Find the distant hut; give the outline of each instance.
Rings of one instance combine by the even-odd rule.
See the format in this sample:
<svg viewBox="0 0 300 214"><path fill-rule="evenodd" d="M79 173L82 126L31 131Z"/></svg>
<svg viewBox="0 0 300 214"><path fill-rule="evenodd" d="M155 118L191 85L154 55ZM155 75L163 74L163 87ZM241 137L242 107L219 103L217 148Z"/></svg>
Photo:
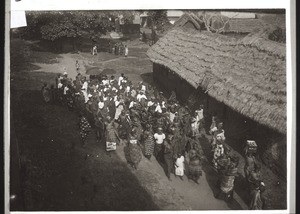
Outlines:
<svg viewBox="0 0 300 214"><path fill-rule="evenodd" d="M159 85L168 91L175 91L178 98L185 102L191 99L195 100L189 103L191 108L200 103L204 104L208 119L206 123L210 124L210 117L213 112L217 112L219 117L223 119L229 145L242 153L245 140L251 138L257 141L262 159L275 171L282 175L286 175L286 53L285 45L252 35L241 40L219 34L203 31L199 31L196 26L189 29L176 27L171 30L148 50L147 54L153 63L153 78Z"/></svg>
<svg viewBox="0 0 300 214"><path fill-rule="evenodd" d="M191 13L185 13L174 23L174 27L189 28L200 30L203 26L204 28L202 21L195 15Z"/></svg>

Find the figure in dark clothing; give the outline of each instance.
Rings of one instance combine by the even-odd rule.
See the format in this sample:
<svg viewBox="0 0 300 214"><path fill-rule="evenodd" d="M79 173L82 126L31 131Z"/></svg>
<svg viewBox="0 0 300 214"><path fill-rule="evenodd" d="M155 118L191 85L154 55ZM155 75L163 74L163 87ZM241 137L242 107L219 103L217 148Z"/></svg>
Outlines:
<svg viewBox="0 0 300 214"><path fill-rule="evenodd" d="M85 116L81 116L79 126L80 130L80 134L82 143L82 146L85 146L86 142L86 140L91 130L91 127L86 117Z"/></svg>
<svg viewBox="0 0 300 214"><path fill-rule="evenodd" d="M198 155L196 151L192 149L192 151L191 149L188 155L189 155L188 172L187 177L188 175L188 179L191 179L198 184L199 184L198 179L199 181L200 176L202 176L201 162L201 158Z"/></svg>
<svg viewBox="0 0 300 214"><path fill-rule="evenodd" d="M232 158L229 158L229 163L224 166L222 170L219 170L219 174L220 178L219 186L220 190L219 191L216 195L216 198L222 198L226 201L232 201L233 197L234 184L235 178L236 177L238 176L238 158L236 157Z"/></svg>
<svg viewBox="0 0 300 214"><path fill-rule="evenodd" d="M47 83L44 83L44 84L41 90L43 98L45 103L49 103L50 101L51 96L50 92L50 88L49 90Z"/></svg>
<svg viewBox="0 0 300 214"><path fill-rule="evenodd" d="M134 129L133 128L129 137L129 155L130 159L129 162L135 170L137 167L140 162L142 158L141 147L140 149L139 142L137 132L135 128Z"/></svg>
<svg viewBox="0 0 300 214"><path fill-rule="evenodd" d="M166 168L166 174L169 180L171 181L171 177L170 176L172 171L174 171L173 166L174 168L174 163L173 159L174 155L172 142L173 138L173 136L172 135L168 135L167 140L165 140L163 145L164 149L163 150L164 156L164 160Z"/></svg>
<svg viewBox="0 0 300 214"><path fill-rule="evenodd" d="M144 144L145 149L144 152L146 158L150 160L150 159L154 152L154 148L155 144L152 128L150 124L147 124L146 127L146 129L143 134Z"/></svg>

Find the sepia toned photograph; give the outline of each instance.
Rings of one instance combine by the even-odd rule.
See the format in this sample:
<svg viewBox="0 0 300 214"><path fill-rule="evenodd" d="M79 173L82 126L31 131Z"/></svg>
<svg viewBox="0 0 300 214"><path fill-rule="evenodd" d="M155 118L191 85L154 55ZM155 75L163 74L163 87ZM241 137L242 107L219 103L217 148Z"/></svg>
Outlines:
<svg viewBox="0 0 300 214"><path fill-rule="evenodd" d="M286 9L202 9L118 10L86 10L40 11L30 10L18 13L25 21L10 26L9 35L10 57L9 86L9 101L10 129L9 207L9 211L155 211L260 210L287 210L288 203L287 122L287 45Z"/></svg>

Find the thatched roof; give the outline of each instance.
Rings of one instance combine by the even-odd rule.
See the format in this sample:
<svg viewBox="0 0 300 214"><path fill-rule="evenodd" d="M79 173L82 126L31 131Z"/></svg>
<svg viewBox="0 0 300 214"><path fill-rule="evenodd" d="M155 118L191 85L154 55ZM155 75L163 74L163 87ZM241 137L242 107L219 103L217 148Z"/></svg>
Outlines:
<svg viewBox="0 0 300 214"><path fill-rule="evenodd" d="M253 40L247 37L243 40L239 41L233 38L204 31L200 32L195 30L187 31L186 29L174 28L149 49L147 53L152 62L165 66L176 73L196 88L200 87L207 91L208 94L244 115L256 121L269 127L273 128L282 133L286 133L286 67L285 46L278 43L257 38Z"/></svg>
<svg viewBox="0 0 300 214"><path fill-rule="evenodd" d="M262 21L258 19L230 19L228 23L229 26L228 27L226 30L226 32L232 32L243 33L247 33L251 32L256 29L259 28L261 28L263 25Z"/></svg>
<svg viewBox="0 0 300 214"><path fill-rule="evenodd" d="M183 27L186 23L191 22L195 27L195 29L200 30L201 26L200 28L200 19L195 15L191 13L190 14L186 13L184 14L174 23L174 27Z"/></svg>

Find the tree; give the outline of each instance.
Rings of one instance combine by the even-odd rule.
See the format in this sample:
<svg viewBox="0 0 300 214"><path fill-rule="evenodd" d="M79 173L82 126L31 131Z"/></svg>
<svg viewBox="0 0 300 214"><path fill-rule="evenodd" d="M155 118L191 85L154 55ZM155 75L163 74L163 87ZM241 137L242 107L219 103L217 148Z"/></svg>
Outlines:
<svg viewBox="0 0 300 214"><path fill-rule="evenodd" d="M115 29L115 19L121 15L124 17L125 22L132 22L133 18L133 11L68 11L62 12L27 12L28 27L22 33L32 36L33 35L38 38L48 40L60 45L62 45L62 41L69 38L73 41L73 48L76 49L76 40L80 38L90 38L93 40L102 37L100 36Z"/></svg>
<svg viewBox="0 0 300 214"><path fill-rule="evenodd" d="M286 37L285 32L282 28L278 27L275 30L268 35L268 39L272 40L273 41L281 43L285 43L286 41Z"/></svg>
<svg viewBox="0 0 300 214"><path fill-rule="evenodd" d="M42 38L47 40L54 41L60 40L66 38L72 38L73 44L74 46L76 38L88 38L95 39L105 33L113 29L113 24L110 19L109 14L104 12L59 12L51 15L54 16L52 20L44 25L40 29Z"/></svg>
<svg viewBox="0 0 300 214"><path fill-rule="evenodd" d="M220 14L212 12L205 12L205 11L200 14L200 20L202 20L204 24L207 31L217 33L221 33L225 32L228 27L229 27L229 23L230 19L228 17L220 15Z"/></svg>
<svg viewBox="0 0 300 214"><path fill-rule="evenodd" d="M167 11L165 10L151 10L153 11L148 11L148 18L149 24L152 30L153 29L154 29L158 31L163 31L167 29L170 24L170 23L167 17Z"/></svg>
<svg viewBox="0 0 300 214"><path fill-rule="evenodd" d="M152 44L154 44L158 39L158 34L163 32L170 28L170 24L171 25L167 17L167 11L165 10L150 10L152 11L147 11L148 19L148 25L151 29L152 33L151 32Z"/></svg>

